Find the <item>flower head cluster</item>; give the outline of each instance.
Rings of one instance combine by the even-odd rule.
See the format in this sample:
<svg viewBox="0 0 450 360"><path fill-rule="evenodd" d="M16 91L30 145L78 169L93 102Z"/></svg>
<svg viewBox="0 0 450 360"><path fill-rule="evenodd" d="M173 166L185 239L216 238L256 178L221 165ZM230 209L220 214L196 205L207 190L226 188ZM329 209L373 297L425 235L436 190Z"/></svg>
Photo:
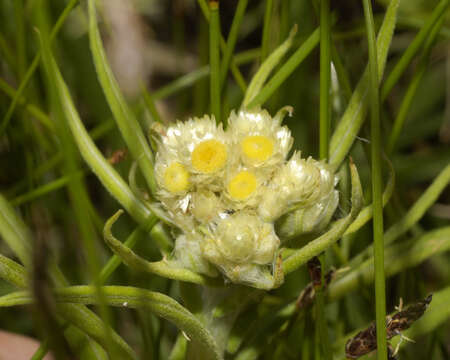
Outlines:
<svg viewBox="0 0 450 360"><path fill-rule="evenodd" d="M286 159L294 141L288 128L281 125L282 118L290 108L283 108L273 118L266 110L232 112L228 120L228 129L224 131L221 124L217 125L214 119L208 116L177 123L161 131L156 159L155 172L159 189L157 195L172 220L183 231L176 241L174 257L182 266L211 276L217 267L231 282L245 283L252 286L270 288L275 280L270 270L275 261L280 241L274 229L274 221L292 209L315 209L310 216L311 223L319 223L325 205L316 206L330 202L330 197L336 198L335 177L324 164L312 159L302 159L299 153L294 153L290 160Z"/></svg>

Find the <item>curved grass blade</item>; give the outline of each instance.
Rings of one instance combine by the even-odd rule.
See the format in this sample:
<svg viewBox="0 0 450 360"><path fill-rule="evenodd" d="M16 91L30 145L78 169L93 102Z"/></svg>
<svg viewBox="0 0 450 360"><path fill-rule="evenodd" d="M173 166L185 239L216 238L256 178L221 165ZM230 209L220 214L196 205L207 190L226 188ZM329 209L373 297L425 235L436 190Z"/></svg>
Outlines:
<svg viewBox="0 0 450 360"><path fill-rule="evenodd" d="M384 101L407 67L422 45L423 44L435 25L439 20L444 15L450 4L450 0L441 0L438 5L434 8L433 12L428 20L421 28L419 32L403 54L402 56L388 76L381 89L381 100ZM434 36L438 34L437 32Z"/></svg>
<svg viewBox="0 0 450 360"><path fill-rule="evenodd" d="M156 192L156 183L154 178L153 161L153 155L141 128L133 113L129 108L121 92L107 61L100 35L97 23L95 4L94 0L88 0L89 20L89 34L91 50L98 78L106 98L122 135L133 157L138 163L143 175L152 194Z"/></svg>
<svg viewBox="0 0 450 360"><path fill-rule="evenodd" d="M346 110L342 116L331 138L329 162L333 167L338 168L349 152L360 129L364 121L367 111L367 98L369 86L369 73L367 68L354 91ZM400 0L392 0L389 4L381 27L378 34L377 41L377 50L378 76L379 82L382 78L387 58L388 52L395 28L397 11Z"/></svg>
<svg viewBox="0 0 450 360"><path fill-rule="evenodd" d="M0 254L0 278L15 286L19 288L26 288L28 283L26 275L25 268L21 265L14 261Z"/></svg>
<svg viewBox="0 0 450 360"><path fill-rule="evenodd" d="M184 331L192 339L197 341L203 345L203 349L209 353L211 359L221 360L222 358L214 339L209 332L195 316L173 299L163 294L139 288L123 286L105 286L101 288L105 296L108 305L129 308L146 308L157 315L174 323L180 330ZM88 305L97 304L98 300L95 294L95 288L92 286L70 286L72 287L59 288L55 289L55 294L57 301L61 303L59 306L67 306L70 304L81 304ZM29 292L25 291L19 291L0 297L0 306L15 306L29 304L33 301ZM90 335L95 336L98 330L95 324L89 323L93 328Z"/></svg>
<svg viewBox="0 0 450 360"><path fill-rule="evenodd" d="M28 229L21 219L16 215L14 210L10 204L1 193L0 196L0 233L2 237L15 254L27 268L31 262L31 244L29 240L31 236Z"/></svg>
<svg viewBox="0 0 450 360"><path fill-rule="evenodd" d="M320 37L320 29L316 29L296 51L290 57L272 77L247 106L249 108L260 106L267 101L270 97L292 73L313 50L318 45ZM270 60L270 55L269 57L266 61Z"/></svg>
<svg viewBox="0 0 450 360"><path fill-rule="evenodd" d="M221 64L220 79L220 83L222 88L227 77L228 70L231 62L237 39L239 31L240 26L242 22L244 15L248 2L248 0L239 0L237 6L230 29L226 44L226 47L223 55L223 59Z"/></svg>
<svg viewBox="0 0 450 360"><path fill-rule="evenodd" d="M103 156L87 132L72 101L69 91L54 60L49 53L50 59L43 59L49 68L56 76L56 87L63 111L78 147L83 158L105 187L138 223L144 226L148 230L156 223L157 219L142 201L137 198L126 183L112 166Z"/></svg>
<svg viewBox="0 0 450 360"><path fill-rule="evenodd" d="M4 257L1 258L0 271L0 276L14 285L20 288L25 288L27 285L27 279L25 273L25 269L30 266L30 253L31 235L28 228L16 214L14 210L3 196L0 193L0 219L6 219L5 223L0 223L0 234L7 242L15 244L12 250L26 266L25 268L11 260ZM89 340L86 345L92 348L92 351L86 350L90 353L102 353L102 349L99 344L100 344L106 348L108 342L104 332L104 323L99 319L95 313L83 306L70 304L66 304L64 308L60 308L59 314L64 318L91 336L91 328L87 324L91 323L98 327L101 327L102 331L95 336L92 336L98 343ZM112 332L114 345L122 347L123 351L124 359L136 359L132 351L118 335ZM67 281L56 266L51 269L51 277L57 286L67 286ZM80 333L75 332L70 332L67 339L72 342L78 342ZM105 359L99 355L96 359Z"/></svg>
<svg viewBox="0 0 450 360"><path fill-rule="evenodd" d="M359 230L363 226L372 218L373 214L373 205L371 204L362 209L356 218L352 223L347 229L343 236L351 234ZM383 208L388 203L393 193L395 186L395 172L392 164L389 159L385 158L389 168L389 178L386 184L386 186L382 196L382 202Z"/></svg>
<svg viewBox="0 0 450 360"><path fill-rule="evenodd" d="M396 145L405 121L420 83L427 69L430 55L434 42L442 27L445 17L441 17L439 21L433 27L427 40L426 41L415 72L408 86L399 108L398 112L393 124L391 133L386 146L388 155L394 151Z"/></svg>
<svg viewBox="0 0 450 360"><path fill-rule="evenodd" d="M436 201L442 192L450 182L450 165L447 165L433 182L409 210L400 221L392 225L384 234L384 243L387 245L397 240L400 236L404 234L423 217L426 212ZM351 260L350 265L355 266L372 255L374 247L370 246Z"/></svg>
<svg viewBox="0 0 450 360"><path fill-rule="evenodd" d="M396 244L385 249L385 272L387 278L399 273L409 268L414 267L433 256L450 250L450 225L427 233L421 236L402 243ZM352 267L353 270L347 273L339 279L332 282L329 287L329 294L328 296L330 301L335 301L364 284L370 284L374 279L374 274L373 257L356 267Z"/></svg>
<svg viewBox="0 0 450 360"><path fill-rule="evenodd" d="M153 273L167 278L194 283L204 285L219 285L220 281L196 273L188 270L172 266L168 261L164 259L156 262L150 262L139 256L112 235L111 228L123 212L123 210L120 210L110 218L106 223L104 229L104 238L106 243L117 256L119 256L122 261L131 268L140 271Z"/></svg>
<svg viewBox="0 0 450 360"><path fill-rule="evenodd" d="M256 105L254 100L260 92L263 86L270 74L273 70L275 68L292 45L293 39L297 31L296 25L291 31L287 39L263 62L251 81L245 94L245 95L241 108L249 108L260 105L258 102Z"/></svg>

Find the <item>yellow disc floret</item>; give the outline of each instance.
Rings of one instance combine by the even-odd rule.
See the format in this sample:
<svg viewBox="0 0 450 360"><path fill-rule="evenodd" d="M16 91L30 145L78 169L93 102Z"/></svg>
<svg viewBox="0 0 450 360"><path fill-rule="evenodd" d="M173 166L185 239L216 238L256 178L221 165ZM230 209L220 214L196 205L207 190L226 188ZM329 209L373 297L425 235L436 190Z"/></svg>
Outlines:
<svg viewBox="0 0 450 360"><path fill-rule="evenodd" d="M163 176L165 186L168 191L172 193L177 193L185 191L189 186L189 173L181 163L177 162L172 162L166 169Z"/></svg>
<svg viewBox="0 0 450 360"><path fill-rule="evenodd" d="M212 139L203 141L196 146L193 151L191 159L193 168L199 172L204 173L213 173L223 168L226 162L227 158L227 150L225 145L221 142L217 140Z"/></svg>
<svg viewBox="0 0 450 360"><path fill-rule="evenodd" d="M259 135L253 136L246 136L243 140L241 144L242 152L247 158L253 162L263 162L267 160L272 156L274 149L274 144L273 140L268 137Z"/></svg>
<svg viewBox="0 0 450 360"><path fill-rule="evenodd" d="M244 200L248 198L256 189L257 185L257 181L255 175L248 171L243 171L239 172L236 176L234 176L228 184L228 192L233 199L240 200Z"/></svg>

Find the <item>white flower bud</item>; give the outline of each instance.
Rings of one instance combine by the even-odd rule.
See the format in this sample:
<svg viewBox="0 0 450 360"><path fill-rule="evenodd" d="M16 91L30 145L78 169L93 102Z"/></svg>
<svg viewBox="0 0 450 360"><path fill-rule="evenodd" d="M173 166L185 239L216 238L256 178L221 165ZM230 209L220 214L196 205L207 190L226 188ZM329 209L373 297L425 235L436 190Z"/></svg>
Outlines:
<svg viewBox="0 0 450 360"><path fill-rule="evenodd" d="M192 234L184 235L184 234L177 237L175 244L175 248L173 253L175 261L174 262L177 266L211 276L216 276L217 272L206 259L202 255L201 245L204 240L200 234Z"/></svg>
<svg viewBox="0 0 450 360"><path fill-rule="evenodd" d="M209 240L211 246L204 248L205 256L218 265L222 263L230 262L238 264L246 263L267 264L272 262L276 251L279 245L279 240L274 231L273 224L262 222L258 216L239 211L227 217L219 222L213 234L213 238Z"/></svg>
<svg viewBox="0 0 450 360"><path fill-rule="evenodd" d="M296 152L288 162L280 168L265 191L258 209L259 214L267 221L274 221L293 207L303 208L307 208L319 202L330 194L334 187L335 183L334 177L326 167L326 165L311 158L306 159L302 159L299 152Z"/></svg>

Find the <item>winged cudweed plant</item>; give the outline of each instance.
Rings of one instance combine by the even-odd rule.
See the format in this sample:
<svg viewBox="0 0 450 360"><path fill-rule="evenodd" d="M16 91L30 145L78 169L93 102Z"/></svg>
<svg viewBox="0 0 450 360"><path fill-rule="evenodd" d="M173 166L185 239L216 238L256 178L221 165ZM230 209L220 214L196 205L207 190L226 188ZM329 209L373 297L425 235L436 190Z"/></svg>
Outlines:
<svg viewBox="0 0 450 360"><path fill-rule="evenodd" d="M19 290L0 295L0 307L38 303L46 341L32 358L42 358L49 347L57 357L74 356L81 359L116 359L167 358L173 360L323 358L342 358L347 340L355 334L343 334L345 329L365 328L371 311L356 312L363 297L354 298L353 290L376 282L377 329L382 329L386 319L385 278L398 275L432 257L437 258L450 249L450 228L445 225L429 231L418 222L439 198L450 181L450 165L446 165L409 210L403 211L395 186L395 163L403 126L420 80L426 77L426 66L435 41L444 26L449 0L441 0L398 62L392 67L386 65L399 9L399 0L387 1L386 10L376 35L370 1L362 1L368 34L369 64L352 91L352 74L347 73L334 32L334 23L342 20L331 11L329 0L313 1L300 26L286 27L291 13L299 12L297 1L265 1L258 5L239 0L227 40L221 34L219 1L197 0L204 17L200 40L207 48L208 64L151 93L144 89L142 97L153 119L142 117L141 107L124 98L108 62L98 24L97 1L87 0L89 46L97 79L113 118L88 132L72 97L71 73L61 72L51 45L61 47L57 34L64 22L84 17L76 1L69 1L51 31L47 20L51 17L44 0L30 3L42 5L38 18L39 49L27 71L23 37L24 17L23 0L13 6L18 23L16 51L19 61L16 67L7 37L0 36L0 49L19 80L17 91L0 79L0 89L13 98L0 125L0 134L10 133L17 105L40 121L35 141L54 156L30 175L34 182L60 163L63 176L23 194L19 193L31 184L19 183L0 196L0 235L19 262L0 254L0 277ZM72 286L44 246L45 226L31 222L34 233L14 209L66 185L83 241L75 245L84 251L91 285ZM395 161L385 158L388 180L383 191L381 159L382 150L380 120L385 121L380 108L417 52L422 51L420 66L402 102L386 150ZM199 115L172 122L154 103L194 84ZM91 200L83 177L89 172L78 163L76 150L120 207L104 224ZM116 127L130 158L128 184L120 173L123 168L106 158L94 141ZM419 321L423 324L416 333L434 330L450 316L446 307L450 292L446 288L436 293L429 309ZM319 110L313 101L302 109L303 98L316 91L307 74L298 72L320 43L320 81ZM381 330L375 337L373 325L361 333L371 341L370 346L362 349L358 336L352 343L352 356L378 349L378 356L386 359L386 340L395 334ZM244 17L262 20L261 48L234 55L240 33L251 32L255 21L243 22ZM145 276L137 280L128 277L122 285L104 285L122 263ZM318 116L319 157L312 156L305 134L314 134L307 124ZM138 309L137 316L120 318L113 329L108 306ZM46 90L52 117L27 98L42 88ZM126 212L137 225L124 243L113 235L127 231L118 220ZM105 243L115 253L100 269L100 262L104 257L94 242L102 229ZM41 61L47 83L25 91ZM142 331L142 351L136 352L129 344L138 342L126 330L137 327ZM334 313L349 313L346 320L332 318L326 303L340 300ZM372 161L366 161L360 136L369 137ZM363 190L356 164L361 171L363 183L374 189L364 202ZM252 78L237 65L255 61ZM361 133L370 106L371 134ZM177 334L152 315L168 320L177 327ZM304 21L316 9L319 26ZM383 206L388 206L386 231L383 235ZM40 211L41 207L22 212L23 217ZM374 218L373 231L363 226ZM50 132L49 140L41 134L41 127ZM308 92L295 93L299 83ZM330 264L338 265L341 269L326 271ZM385 68L393 69L382 82ZM275 20L279 20L279 31L273 31ZM209 105L203 87L209 88ZM204 77L209 77L209 84L201 84ZM367 238L375 238L373 249ZM73 8L80 12L69 18ZM305 277L308 267L312 282ZM235 81L228 83L228 71ZM85 305L99 305L93 311ZM373 299L365 299L369 308Z"/></svg>

